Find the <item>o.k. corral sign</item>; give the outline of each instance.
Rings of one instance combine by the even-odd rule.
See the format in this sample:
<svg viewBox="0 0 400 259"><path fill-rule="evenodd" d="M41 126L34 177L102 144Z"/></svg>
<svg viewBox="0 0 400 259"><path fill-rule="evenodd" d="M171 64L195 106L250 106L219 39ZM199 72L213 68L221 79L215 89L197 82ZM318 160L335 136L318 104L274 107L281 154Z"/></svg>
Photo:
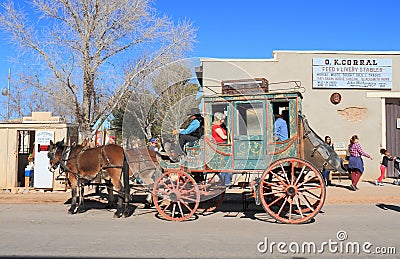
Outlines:
<svg viewBox="0 0 400 259"><path fill-rule="evenodd" d="M350 58L313 58L313 88L318 88L335 89L339 88L350 89L356 88L369 89L392 89L392 59Z"/></svg>

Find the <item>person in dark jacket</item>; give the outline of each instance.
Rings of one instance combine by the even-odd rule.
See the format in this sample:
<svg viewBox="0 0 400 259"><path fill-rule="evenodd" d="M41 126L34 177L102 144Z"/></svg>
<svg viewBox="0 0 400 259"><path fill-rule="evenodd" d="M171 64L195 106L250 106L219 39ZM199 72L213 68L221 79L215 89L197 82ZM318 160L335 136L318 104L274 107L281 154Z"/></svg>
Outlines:
<svg viewBox="0 0 400 259"><path fill-rule="evenodd" d="M186 143L193 142L200 139L203 136L204 132L204 120L200 113L200 110L197 108L192 108L190 114L189 112L188 116L191 116L191 122L186 129L180 129L178 130L176 129L172 132L174 135L179 134L179 145L174 149L175 153L171 159L175 160L184 153L184 147Z"/></svg>
<svg viewBox="0 0 400 259"><path fill-rule="evenodd" d="M323 172L322 173L324 179L326 184L326 186L332 186L332 184L330 178L330 170L324 168ZM334 149L334 145L333 144L330 136L325 136L325 142L330 148Z"/></svg>

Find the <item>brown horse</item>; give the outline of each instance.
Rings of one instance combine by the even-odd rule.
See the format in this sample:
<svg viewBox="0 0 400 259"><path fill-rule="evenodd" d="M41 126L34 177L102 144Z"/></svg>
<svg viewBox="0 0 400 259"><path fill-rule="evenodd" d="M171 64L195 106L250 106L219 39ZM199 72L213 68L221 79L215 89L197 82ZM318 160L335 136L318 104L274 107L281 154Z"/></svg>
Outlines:
<svg viewBox="0 0 400 259"><path fill-rule="evenodd" d="M129 186L129 167L123 147L113 144L91 148L85 145L78 145L68 146L64 144L64 140L54 143L50 140L50 147L48 155L50 162L51 169L54 171L59 165L61 170L67 173L69 184L72 190L72 197L71 206L68 211L71 215L82 211L83 187L84 182L91 181L98 178L110 181L113 188L108 187L109 193L108 207L113 205L113 191L116 191L118 195L117 210L113 217L118 217L125 216L126 203L129 203L129 195L130 191ZM78 190L80 199L77 205ZM123 180L123 185L121 182L121 177Z"/></svg>

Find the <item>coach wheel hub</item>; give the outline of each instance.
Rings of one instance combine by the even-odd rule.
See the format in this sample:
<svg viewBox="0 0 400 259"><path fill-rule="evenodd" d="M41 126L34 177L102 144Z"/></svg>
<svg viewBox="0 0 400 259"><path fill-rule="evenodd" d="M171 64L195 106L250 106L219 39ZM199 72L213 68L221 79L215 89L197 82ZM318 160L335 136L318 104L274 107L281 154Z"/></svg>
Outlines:
<svg viewBox="0 0 400 259"><path fill-rule="evenodd" d="M177 202L180 198L180 194L176 192L171 192L169 196L171 201L173 202Z"/></svg>
<svg viewBox="0 0 400 259"><path fill-rule="evenodd" d="M287 195L292 196L292 197L296 195L297 193L297 188L294 186L288 186L286 190Z"/></svg>

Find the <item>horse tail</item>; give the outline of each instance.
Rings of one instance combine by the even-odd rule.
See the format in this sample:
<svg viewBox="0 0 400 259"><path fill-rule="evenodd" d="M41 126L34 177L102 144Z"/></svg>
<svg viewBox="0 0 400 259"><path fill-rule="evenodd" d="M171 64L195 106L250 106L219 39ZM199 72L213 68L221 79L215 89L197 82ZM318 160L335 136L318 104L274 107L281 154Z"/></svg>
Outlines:
<svg viewBox="0 0 400 259"><path fill-rule="evenodd" d="M123 181L124 195L125 203L129 203L130 193L129 176L129 171L130 169L126 154L124 151L124 158L122 171L123 177Z"/></svg>

